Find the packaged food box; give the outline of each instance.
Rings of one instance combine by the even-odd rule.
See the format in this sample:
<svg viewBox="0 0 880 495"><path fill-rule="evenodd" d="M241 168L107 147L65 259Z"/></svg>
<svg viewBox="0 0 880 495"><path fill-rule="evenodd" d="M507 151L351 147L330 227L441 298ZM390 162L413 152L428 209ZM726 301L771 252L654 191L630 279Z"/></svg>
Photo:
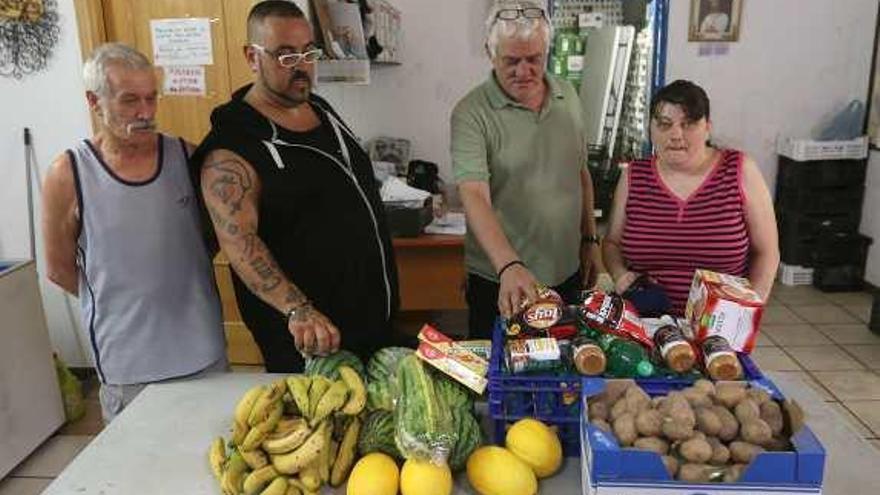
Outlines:
<svg viewBox="0 0 880 495"><path fill-rule="evenodd" d="M699 343L707 337L717 335L724 337L736 352L751 353L757 339L760 321L763 313L763 301L747 279L701 269L695 272L684 316L691 326L695 341Z"/></svg>

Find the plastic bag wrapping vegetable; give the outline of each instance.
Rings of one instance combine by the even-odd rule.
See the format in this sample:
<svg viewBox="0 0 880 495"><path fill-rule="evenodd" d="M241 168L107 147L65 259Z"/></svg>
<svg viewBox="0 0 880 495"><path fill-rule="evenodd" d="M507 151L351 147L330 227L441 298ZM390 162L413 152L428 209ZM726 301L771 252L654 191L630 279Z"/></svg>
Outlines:
<svg viewBox="0 0 880 495"><path fill-rule="evenodd" d="M376 352L370 359L367 366L367 407L370 411L379 409L393 412L398 395L398 391L396 370L402 359L414 353L412 349L404 347L386 347Z"/></svg>
<svg viewBox="0 0 880 495"><path fill-rule="evenodd" d="M53 354L54 361L64 406L66 421L69 423L77 420L81 418L85 415L85 404L82 390L82 386L79 380L69 369L57 354Z"/></svg>
<svg viewBox="0 0 880 495"><path fill-rule="evenodd" d="M402 455L408 459L412 458L437 464L444 464L457 441L457 433L453 425L451 409L442 395L436 392L434 380L420 359L413 354L403 359L397 369L399 395L395 410L395 441Z"/></svg>

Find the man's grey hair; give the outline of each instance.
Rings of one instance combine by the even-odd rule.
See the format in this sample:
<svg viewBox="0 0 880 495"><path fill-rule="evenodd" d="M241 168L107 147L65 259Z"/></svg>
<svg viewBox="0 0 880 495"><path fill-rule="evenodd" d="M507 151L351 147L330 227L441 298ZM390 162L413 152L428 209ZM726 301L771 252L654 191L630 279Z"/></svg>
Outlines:
<svg viewBox="0 0 880 495"><path fill-rule="evenodd" d="M486 20L486 47L491 58L495 58L497 54L497 49L502 39L517 39L526 41L538 34L542 35L545 46L545 56L549 51L552 34L552 27L546 17L546 2L541 0L496 0L493 5ZM539 8L545 11L545 16L540 18L530 18L520 17L514 20L497 19L498 11L506 9L523 9L525 8Z"/></svg>
<svg viewBox="0 0 880 495"><path fill-rule="evenodd" d="M97 47L83 65L83 76L86 90L94 93L100 97L110 96L110 89L107 73L108 67L112 65L119 65L129 69L142 70L152 69L152 65L145 55L129 46L121 43L108 43Z"/></svg>

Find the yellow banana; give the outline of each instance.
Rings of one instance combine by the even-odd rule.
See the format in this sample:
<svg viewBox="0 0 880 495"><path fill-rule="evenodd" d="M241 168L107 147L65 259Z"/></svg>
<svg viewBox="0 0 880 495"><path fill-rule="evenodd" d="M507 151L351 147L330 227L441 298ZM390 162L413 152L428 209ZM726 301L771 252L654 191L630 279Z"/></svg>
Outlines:
<svg viewBox="0 0 880 495"><path fill-rule="evenodd" d="M237 495L241 492L245 475L247 471L247 465L238 451L234 450L228 459L221 479L221 487L225 495Z"/></svg>
<svg viewBox="0 0 880 495"><path fill-rule="evenodd" d="M304 484L303 484L301 480L295 477L290 477L288 480L290 487L295 489L297 494L303 494L308 491ZM288 495L290 495L290 491L288 491Z"/></svg>
<svg viewBox="0 0 880 495"><path fill-rule="evenodd" d="M240 446L243 442L249 431L249 426L245 423L240 423L234 420L233 425L231 441L234 446Z"/></svg>
<svg viewBox="0 0 880 495"><path fill-rule="evenodd" d="M268 465L268 458L264 452L258 449L241 451L240 452L241 456L250 468L256 470Z"/></svg>
<svg viewBox="0 0 880 495"><path fill-rule="evenodd" d="M308 417L311 410L310 407L310 394L309 396L310 381L309 377L302 375L294 375L287 377L286 382L287 387L295 402L301 416Z"/></svg>
<svg viewBox="0 0 880 495"><path fill-rule="evenodd" d="M268 434L265 430L255 427L250 429L245 438L239 447L243 450L247 451L249 450L253 450L259 447Z"/></svg>
<svg viewBox="0 0 880 495"><path fill-rule="evenodd" d="M318 491L321 487L322 483L318 472L317 463L313 462L301 470L299 474L299 478L308 491Z"/></svg>
<svg viewBox="0 0 880 495"><path fill-rule="evenodd" d="M251 411L254 405L264 389L263 385L257 385L248 390L242 397L236 405L234 415L235 421L242 424L246 424Z"/></svg>
<svg viewBox="0 0 880 495"><path fill-rule="evenodd" d="M305 420L300 418L298 423L295 427L283 430L279 429L267 436L262 443L262 449L269 454L282 454L292 451L304 443L311 433L311 429L308 426Z"/></svg>
<svg viewBox="0 0 880 495"><path fill-rule="evenodd" d="M286 477L281 476L277 476L259 495L287 495L290 485Z"/></svg>
<svg viewBox="0 0 880 495"><path fill-rule="evenodd" d="M264 388L254 404L248 416L247 423L253 427L269 418L277 403L280 403L281 398L286 390L286 385L283 379L272 383Z"/></svg>
<svg viewBox="0 0 880 495"><path fill-rule="evenodd" d="M356 451L356 446L361 424L357 417L353 417L346 430L342 440L339 445L338 452L330 476L330 482L331 486L336 487L340 486L347 478L354 462Z"/></svg>
<svg viewBox="0 0 880 495"><path fill-rule="evenodd" d="M244 478L243 485L243 490L246 495L254 495L258 493L273 480L279 476L279 473L270 464L259 469L253 471Z"/></svg>
<svg viewBox="0 0 880 495"><path fill-rule="evenodd" d="M288 480L288 486L286 487L286 491L285 495L303 495L303 493L301 489L300 489L298 485L293 484L292 480Z"/></svg>
<svg viewBox="0 0 880 495"><path fill-rule="evenodd" d="M335 449L333 438L333 429L329 427L325 429L325 434L324 445L318 461L317 460L319 476L323 484L329 483L330 472L335 455Z"/></svg>
<svg viewBox="0 0 880 495"><path fill-rule="evenodd" d="M263 421L257 424L254 428L259 429L268 434L275 430L283 414L283 406L279 400L275 405L267 418Z"/></svg>
<svg viewBox="0 0 880 495"><path fill-rule="evenodd" d="M309 423L313 426L317 424L334 412L340 409L345 403L348 393L348 387L343 380L338 380L333 382L327 391L323 395L316 406Z"/></svg>
<svg viewBox="0 0 880 495"><path fill-rule="evenodd" d="M350 392L349 397L342 410L343 413L349 415L356 415L360 413L365 406L367 397L365 386L362 379L355 370L348 366L343 365L338 368L340 376L347 386Z"/></svg>
<svg viewBox="0 0 880 495"><path fill-rule="evenodd" d="M215 476L219 481L222 475L223 470L223 466L226 461L225 446L224 439L221 437L217 437L212 443L209 450L209 462L211 469Z"/></svg>
<svg viewBox="0 0 880 495"><path fill-rule="evenodd" d="M332 382L322 375L315 375L310 377L311 381L309 391L309 409L308 414L304 414L302 415L310 419L314 416L315 410L319 402L327 390L329 389Z"/></svg>
<svg viewBox="0 0 880 495"><path fill-rule="evenodd" d="M305 419L298 416L293 417L289 416L282 416L277 425L273 433L286 433L299 428L302 425L308 425Z"/></svg>
<svg viewBox="0 0 880 495"><path fill-rule="evenodd" d="M325 457L324 458L320 473L322 481L326 484L329 484L332 467L338 455L339 447L339 443L334 440L330 440L330 445L324 452Z"/></svg>
<svg viewBox="0 0 880 495"><path fill-rule="evenodd" d="M281 474L295 474L312 462L317 458L321 450L325 436L324 430L328 427L328 423L324 422L316 429L312 432L305 442L292 452L270 456L273 465Z"/></svg>

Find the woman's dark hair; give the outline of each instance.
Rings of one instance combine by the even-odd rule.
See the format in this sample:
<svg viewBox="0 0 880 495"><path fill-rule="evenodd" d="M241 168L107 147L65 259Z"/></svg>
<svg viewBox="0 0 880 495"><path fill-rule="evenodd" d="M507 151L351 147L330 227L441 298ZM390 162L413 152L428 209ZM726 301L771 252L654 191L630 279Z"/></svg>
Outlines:
<svg viewBox="0 0 880 495"><path fill-rule="evenodd" d="M687 118L691 121L698 121L704 117L708 120L710 116L710 104L709 99L706 93L701 87L690 81L686 80L676 80L662 88L654 94L651 100L650 111L650 115L652 119L656 117L661 106L665 103L677 105L681 107Z"/></svg>

